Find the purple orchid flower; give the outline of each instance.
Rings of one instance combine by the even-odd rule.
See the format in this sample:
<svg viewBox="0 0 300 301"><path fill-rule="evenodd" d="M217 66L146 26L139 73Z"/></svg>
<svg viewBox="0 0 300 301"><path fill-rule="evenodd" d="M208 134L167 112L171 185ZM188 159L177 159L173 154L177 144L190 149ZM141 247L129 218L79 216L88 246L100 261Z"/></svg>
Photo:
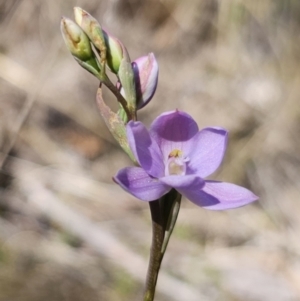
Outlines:
<svg viewBox="0 0 300 301"><path fill-rule="evenodd" d="M259 198L248 189L230 183L214 181L203 179L215 171L221 163L226 149L228 133L225 129L217 127L208 127L199 131L197 124L190 115L177 110L165 113L154 119L149 132L142 123L130 121L127 125L127 134L130 147L134 155L141 167L126 167L117 173L114 179L122 188L143 201L151 201L159 198L174 188L185 197L197 205L212 210L224 210L239 207L255 201Z"/></svg>

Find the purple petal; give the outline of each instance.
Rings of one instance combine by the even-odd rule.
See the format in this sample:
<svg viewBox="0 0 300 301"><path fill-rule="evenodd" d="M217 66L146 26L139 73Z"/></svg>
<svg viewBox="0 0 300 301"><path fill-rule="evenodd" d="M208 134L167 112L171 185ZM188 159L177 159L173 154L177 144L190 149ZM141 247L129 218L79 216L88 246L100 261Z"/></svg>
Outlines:
<svg viewBox="0 0 300 301"><path fill-rule="evenodd" d="M167 176L159 179L161 182L178 190L185 189L187 189L192 186L193 187L197 187L199 190L204 186L205 182L203 179L196 175L170 175L172 176Z"/></svg>
<svg viewBox="0 0 300 301"><path fill-rule="evenodd" d="M177 110L175 111L167 112L161 115L155 119L151 126L150 131L150 135L154 138L161 149L165 160L167 160L169 155L172 150L177 149L185 152L185 150L191 148L189 147L191 139L198 133L198 126L191 116L183 112Z"/></svg>
<svg viewBox="0 0 300 301"><path fill-rule="evenodd" d="M122 169L118 172L114 178L115 182L119 184L122 188L134 196L143 201L151 201L155 200L159 198L168 192L171 188L158 180L151 177L141 168L137 167L129 167Z"/></svg>
<svg viewBox="0 0 300 301"><path fill-rule="evenodd" d="M225 129L221 128L215 128L211 127L209 128L205 128L199 132L193 139L190 145L192 147L188 152L187 156L189 157L188 168L187 173L196 174L203 178L207 177L215 171L220 165L223 159L226 149L227 143L228 133Z"/></svg>
<svg viewBox="0 0 300 301"><path fill-rule="evenodd" d="M200 190L197 185L192 185L188 187L182 189L178 189L178 191L191 201L197 205L211 210L222 210L231 209L243 206L252 202L259 198L249 190L240 186L234 184L222 182L212 181L205 181L205 186Z"/></svg>
<svg viewBox="0 0 300 301"><path fill-rule="evenodd" d="M133 72L134 70L135 83L137 95L137 109L143 108L152 98L155 92L157 86L158 78L158 74L159 70L157 61L153 53L150 53L147 55L139 58L132 62Z"/></svg>
<svg viewBox="0 0 300 301"><path fill-rule="evenodd" d="M140 122L136 122L130 121L127 125L127 135L129 144L132 151L134 155L138 162L145 171L152 176L158 178L164 175L164 166L162 154L156 142L151 137L148 131L144 125Z"/></svg>

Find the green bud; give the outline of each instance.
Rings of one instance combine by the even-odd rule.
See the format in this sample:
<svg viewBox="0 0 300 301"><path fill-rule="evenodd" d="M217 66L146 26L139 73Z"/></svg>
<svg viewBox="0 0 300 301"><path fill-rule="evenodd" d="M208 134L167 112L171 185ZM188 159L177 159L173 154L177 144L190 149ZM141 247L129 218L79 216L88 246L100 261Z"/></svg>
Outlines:
<svg viewBox="0 0 300 301"><path fill-rule="evenodd" d="M114 37L104 30L103 31L107 49L107 64L112 72L116 74L118 73L123 56L123 52L127 51L126 50L123 44L118 39Z"/></svg>
<svg viewBox="0 0 300 301"><path fill-rule="evenodd" d="M94 56L89 40L87 36L79 26L71 20L63 17L61 20L61 32L67 47L73 56L82 61L86 61L94 57Z"/></svg>
<svg viewBox="0 0 300 301"><path fill-rule="evenodd" d="M88 37L80 27L75 23L71 20L63 17L61 21L61 32L68 49L79 64L85 69L94 75L98 78L100 73L99 64L93 51Z"/></svg>
<svg viewBox="0 0 300 301"><path fill-rule="evenodd" d="M93 17L88 13L82 9L78 7L74 7L75 22L79 25L89 38L92 43L100 52L101 65L104 66L104 65L106 61L106 46L104 37L102 29L100 25L94 17Z"/></svg>

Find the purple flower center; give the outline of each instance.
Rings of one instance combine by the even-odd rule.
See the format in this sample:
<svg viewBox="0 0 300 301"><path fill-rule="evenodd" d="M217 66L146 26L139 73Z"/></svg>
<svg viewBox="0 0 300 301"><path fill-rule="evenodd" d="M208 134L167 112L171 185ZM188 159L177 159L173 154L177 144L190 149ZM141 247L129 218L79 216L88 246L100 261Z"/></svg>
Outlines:
<svg viewBox="0 0 300 301"><path fill-rule="evenodd" d="M166 176L171 175L185 175L186 173L186 167L187 163L189 160L189 158L184 156L182 151L178 149L173 149L175 150L172 150L168 156L168 157L165 168L165 174Z"/></svg>

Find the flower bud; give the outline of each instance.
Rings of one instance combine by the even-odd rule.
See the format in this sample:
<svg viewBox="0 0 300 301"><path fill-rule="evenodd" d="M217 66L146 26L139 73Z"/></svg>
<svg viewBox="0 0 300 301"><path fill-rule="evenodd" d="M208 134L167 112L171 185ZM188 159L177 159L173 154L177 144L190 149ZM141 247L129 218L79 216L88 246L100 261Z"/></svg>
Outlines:
<svg viewBox="0 0 300 301"><path fill-rule="evenodd" d="M63 17L61 21L61 32L67 47L74 57L75 57L82 61L86 61L94 57L89 40L87 36L79 26L71 20Z"/></svg>
<svg viewBox="0 0 300 301"><path fill-rule="evenodd" d="M103 64L106 60L106 46L104 37L102 29L100 25L94 17L93 17L88 13L82 9L78 7L74 7L75 22L79 25L89 38L93 45L100 51L101 63Z"/></svg>
<svg viewBox="0 0 300 301"><path fill-rule="evenodd" d="M133 68L128 56L127 58L125 55L121 61L118 73L119 80L122 87L121 93L127 101L128 109L132 114L135 114L136 110L136 94L135 81Z"/></svg>
<svg viewBox="0 0 300 301"><path fill-rule="evenodd" d="M141 57L136 60L132 64L134 75L135 83L137 99L137 109L140 109L146 105L152 98L156 90L158 79L158 75L159 71L158 64L155 57L153 53L151 53L146 56Z"/></svg>
<svg viewBox="0 0 300 301"><path fill-rule="evenodd" d="M107 49L107 64L112 72L116 74L118 73L122 59L125 53L127 55L127 51L125 47L121 42L121 41L109 34L107 31L103 30L103 32Z"/></svg>

